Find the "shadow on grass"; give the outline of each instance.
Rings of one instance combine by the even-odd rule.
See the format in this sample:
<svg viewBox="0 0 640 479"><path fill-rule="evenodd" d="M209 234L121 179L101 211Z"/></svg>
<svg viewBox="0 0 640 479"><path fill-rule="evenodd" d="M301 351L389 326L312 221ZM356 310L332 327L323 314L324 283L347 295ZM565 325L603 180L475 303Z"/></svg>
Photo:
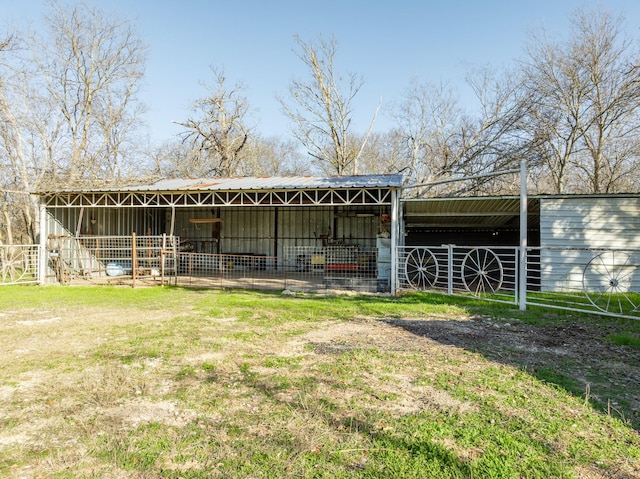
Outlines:
<svg viewBox="0 0 640 479"><path fill-rule="evenodd" d="M640 348L613 343L610 338L630 331L634 337L640 335L640 321L615 319L577 313L536 308L520 312L514 305L482 301L472 298L424 293L410 293L398 297L375 295L347 295L327 296L311 294L292 295L291 298L306 304L305 314L328 316L338 319L350 319L354 314L382 318L388 323L416 335L426 337L447 345L459 347L482 355L490 360L520 368L539 379L562 388L577 397L588 400L599 410L628 422L636 429L640 429ZM257 295L273 299L284 298L279 291L228 290L231 294L253 298ZM410 319L435 315L463 316L462 320Z"/></svg>
<svg viewBox="0 0 640 479"><path fill-rule="evenodd" d="M428 408L416 415L391 419L384 411L372 409L338 410L325 406L323 402L308 397L303 389L295 398L282 397L280 388L270 381L269 377L256 374L245 374L243 380L245 385L274 403L286 406L286 410L295 411L295 417L311 417L315 423L319 420L337 436L358 435L360 447L349 448L353 441L346 438L345 447L340 443L323 445L312 452L313 462L338 467L337 477L385 477L389 478L426 477L437 479L458 479L476 477L527 477L533 478L568 477L572 466L564 461L550 460L544 456L549 452L547 440L537 432L514 434L509 428L510 418L494 408L467 416L433 411ZM322 381L332 390L341 388L340 381L325 377ZM288 448L299 447L286 439L281 445ZM334 477L334 474L320 474L313 477ZM394 426L389 429L380 425L389 422ZM621 479L631 479L631 476L617 475Z"/></svg>
<svg viewBox="0 0 640 479"><path fill-rule="evenodd" d="M342 464L341 469L347 474L338 477L387 477L391 478L422 477L429 473L428 477L453 479L474 477L473 465L468 461L461 460L455 453L441 444L432 440L431 435L410 428L406 431L385 432L376 423L381 419L373 414L364 412L349 415L337 414L329 408L323 407L322 402L308 401L302 392L298 399L284 399L279 396L280 389L274 386L265 378L245 374L245 384L275 403L285 405L288 410L295 410L301 415L319 419L328 427L339 435L354 434L360 436L363 447L354 449L322 447L313 452L315 462L325 462L325 464ZM330 379L324 378L322 382L338 387ZM284 446L294 446L285 441ZM332 477L321 474L316 477Z"/></svg>
<svg viewBox="0 0 640 479"><path fill-rule="evenodd" d="M467 321L387 319L386 323L422 337L477 353L492 361L520 368L542 381L561 387L573 395L588 401L599 410L623 420L640 431L640 353L638 349L616 345L606 340L606 336L619 327L615 323L575 321L564 319L557 321L546 320L544 324L530 324L517 319L510 320L478 315Z"/></svg>

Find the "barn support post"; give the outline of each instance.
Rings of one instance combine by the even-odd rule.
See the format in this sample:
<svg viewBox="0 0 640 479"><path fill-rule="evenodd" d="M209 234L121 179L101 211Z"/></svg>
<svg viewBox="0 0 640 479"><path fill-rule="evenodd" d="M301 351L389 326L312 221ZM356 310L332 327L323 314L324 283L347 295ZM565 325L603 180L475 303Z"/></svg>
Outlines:
<svg viewBox="0 0 640 479"><path fill-rule="evenodd" d="M174 235L175 224L175 220L176 214L175 205L171 205L171 212L170 229L169 234L172 238Z"/></svg>
<svg viewBox="0 0 640 479"><path fill-rule="evenodd" d="M453 250L456 245L450 244L442 246L446 246L447 250L447 295L453 295L453 273L454 267L453 254Z"/></svg>
<svg viewBox="0 0 640 479"><path fill-rule="evenodd" d="M137 233L133 232L131 237L132 251L131 250L132 256L132 288L135 288L136 284L136 278L138 265L137 248L137 241L136 234Z"/></svg>
<svg viewBox="0 0 640 479"><path fill-rule="evenodd" d="M75 238L77 239L80 235L82 226L84 211L84 207L83 205L80 209L76 227L75 234Z"/></svg>
<svg viewBox="0 0 640 479"><path fill-rule="evenodd" d="M390 277L391 283L390 287L392 296L393 295L397 294L398 274L398 251L399 227L399 216L398 212L400 203L399 199L402 190L398 189L392 191L391 200L391 232L390 236L391 240L391 279Z"/></svg>
<svg viewBox="0 0 640 479"><path fill-rule="evenodd" d="M38 282L41 286L45 284L46 278L47 256L46 242L47 240L47 214L45 205L41 202L39 206L39 236L38 259L38 267L37 272L38 278Z"/></svg>
<svg viewBox="0 0 640 479"><path fill-rule="evenodd" d="M161 278L161 285L164 286L165 282L165 260L166 258L165 253L166 255L167 238L165 233L162 234L162 239L160 251L160 256Z"/></svg>
<svg viewBox="0 0 640 479"><path fill-rule="evenodd" d="M519 309L523 311L526 310L527 294L527 236L528 230L527 218L528 212L527 177L527 164L526 159L522 158L520 168L520 178L521 182L520 189L520 236L519 259Z"/></svg>

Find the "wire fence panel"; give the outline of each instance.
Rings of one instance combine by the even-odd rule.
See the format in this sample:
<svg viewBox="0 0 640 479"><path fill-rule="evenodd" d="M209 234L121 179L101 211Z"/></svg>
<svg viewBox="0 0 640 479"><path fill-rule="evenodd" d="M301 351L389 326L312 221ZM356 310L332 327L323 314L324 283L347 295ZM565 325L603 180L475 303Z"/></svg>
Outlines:
<svg viewBox="0 0 640 479"><path fill-rule="evenodd" d="M381 273L378 267L378 249L374 247L365 247L353 245L330 244L323 246L292 246L284 249L283 266L288 270L292 269L302 276L320 277L325 289L348 290L374 292L382 290L387 286L378 281Z"/></svg>
<svg viewBox="0 0 640 479"><path fill-rule="evenodd" d="M194 252L189 248L180 246L179 239L167 236L52 236L48 238L48 276L58 282L66 284L71 282L84 280L94 283L110 283L126 281L147 280L159 280L187 286L205 286L227 288L287 289L299 291L350 290L365 292L375 292L379 290L377 259L377 249L340 245L333 245L318 247L298 247L284 248L284 256L271 256L260 254L238 253L214 254ZM388 277L384 282L386 292L388 288Z"/></svg>
<svg viewBox="0 0 640 479"><path fill-rule="evenodd" d="M240 254L216 254L179 252L177 284L188 286L204 286L224 288L271 289L284 288L273 273L277 265L277 258L272 256Z"/></svg>
<svg viewBox="0 0 640 479"><path fill-rule="evenodd" d="M375 248L340 251L334 248L301 246L285 248L285 253L282 257L253 254L211 254L184 252L179 253L178 283L183 285L208 286L227 288L277 289L289 289L295 291L350 290L365 292L375 292L379 286L376 276L376 252Z"/></svg>
<svg viewBox="0 0 640 479"><path fill-rule="evenodd" d="M38 282L38 267L39 249L38 245L0 245L0 286L14 284L30 284Z"/></svg>

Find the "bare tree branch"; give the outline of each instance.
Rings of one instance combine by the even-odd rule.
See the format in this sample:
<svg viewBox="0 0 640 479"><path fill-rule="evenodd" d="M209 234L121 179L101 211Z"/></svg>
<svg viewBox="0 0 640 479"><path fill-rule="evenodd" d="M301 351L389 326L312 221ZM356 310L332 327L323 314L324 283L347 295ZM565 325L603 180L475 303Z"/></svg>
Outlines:
<svg viewBox="0 0 640 479"><path fill-rule="evenodd" d="M137 91L144 72L147 48L136 36L130 23L83 4L68 8L54 2L46 19L46 33L40 36L33 35L21 43L5 66L0 87L0 163L2 173L0 187L6 190L32 191L63 187L82 182L100 180L117 180L127 167L128 150L134 145L133 137L141 107L137 100ZM37 204L31 199L4 196L15 212L10 221L32 242L36 236Z"/></svg>
<svg viewBox="0 0 640 479"><path fill-rule="evenodd" d="M213 175L221 177L230 177L238 174L242 160L242 152L245 147L250 136L250 128L245 124L250 110L247 100L242 94L243 87L239 83L229 89L224 71L211 67L214 79L212 85L204 85L209 95L194 102L193 109L195 115L182 122L175 122L186 129L181 135L184 143L191 146L194 156L200 159L200 167L190 173L193 175Z"/></svg>
<svg viewBox="0 0 640 479"><path fill-rule="evenodd" d="M552 179L554 193L576 192L605 193L620 191L634 183L639 151L640 111L640 70L640 57L622 31L623 18L614 16L606 10L598 9L592 11L578 10L572 18L573 30L566 41L557 41L549 38L543 32L532 34L522 67L527 87L535 100L527 125L531 136L538 139L537 151Z"/></svg>
<svg viewBox="0 0 640 479"><path fill-rule="evenodd" d="M351 127L353 118L352 103L363 84L363 80L352 73L345 79L337 72L335 61L337 50L337 43L333 36L328 41L320 37L316 43L312 42L307 43L296 35L297 48L295 54L304 63L310 76L309 80L293 80L289 87L290 101L279 99L285 113L294 125L293 134L308 151L310 156L318 160L320 166L325 172L341 175L358 173L358 164L369 134L367 134L360 145L353 145ZM370 133L377 113L375 113L369 128Z"/></svg>

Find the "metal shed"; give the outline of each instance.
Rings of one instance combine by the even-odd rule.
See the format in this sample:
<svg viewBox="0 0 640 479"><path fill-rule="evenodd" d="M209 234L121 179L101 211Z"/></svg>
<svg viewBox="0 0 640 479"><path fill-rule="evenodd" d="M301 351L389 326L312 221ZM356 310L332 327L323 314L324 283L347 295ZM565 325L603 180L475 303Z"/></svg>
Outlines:
<svg viewBox="0 0 640 479"><path fill-rule="evenodd" d="M401 175L364 175L344 177L290 177L162 180L152 184L41 192L41 245L54 253L54 266L71 278L94 279L110 275L107 266L117 264L121 272L134 274L138 270L149 275L174 271L177 277L224 279L223 285L269 287L276 276L285 277L292 284L294 273L299 281L296 286L349 288L367 290L391 290L392 250L398 238L397 221L402 179ZM134 247L131 237L147 239L137 246L144 254L155 258L146 269L126 260L126 249ZM159 263L158 253L172 254Z"/></svg>

